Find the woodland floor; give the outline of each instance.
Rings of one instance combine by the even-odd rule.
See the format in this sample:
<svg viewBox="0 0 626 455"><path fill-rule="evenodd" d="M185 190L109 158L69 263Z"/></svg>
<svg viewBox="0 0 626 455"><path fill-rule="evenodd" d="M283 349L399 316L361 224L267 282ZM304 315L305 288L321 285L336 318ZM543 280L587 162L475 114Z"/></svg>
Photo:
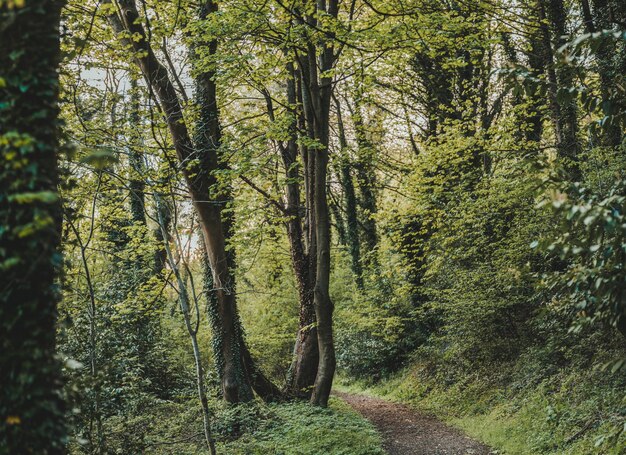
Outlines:
<svg viewBox="0 0 626 455"><path fill-rule="evenodd" d="M372 423L380 433L383 439L383 446L389 455L459 455L463 454L482 455L495 454L488 447L466 436L461 432L432 417L422 414L403 405L367 396L335 392L336 396L340 397Z"/></svg>

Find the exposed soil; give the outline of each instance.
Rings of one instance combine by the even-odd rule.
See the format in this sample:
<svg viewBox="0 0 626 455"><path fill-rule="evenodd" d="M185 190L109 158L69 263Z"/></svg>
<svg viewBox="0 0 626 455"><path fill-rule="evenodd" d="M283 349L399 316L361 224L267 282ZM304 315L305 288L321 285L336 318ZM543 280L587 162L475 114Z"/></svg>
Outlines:
<svg viewBox="0 0 626 455"><path fill-rule="evenodd" d="M385 450L391 455L459 455L463 454L482 455L495 454L488 447L471 439L458 430L450 427L437 419L417 412L403 405L372 397L335 392L336 396L340 397L372 423L382 435Z"/></svg>

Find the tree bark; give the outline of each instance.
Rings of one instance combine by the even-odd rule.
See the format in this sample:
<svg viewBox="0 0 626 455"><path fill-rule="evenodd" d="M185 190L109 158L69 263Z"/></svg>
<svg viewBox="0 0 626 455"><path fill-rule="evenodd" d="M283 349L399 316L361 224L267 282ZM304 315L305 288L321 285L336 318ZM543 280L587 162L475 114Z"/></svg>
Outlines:
<svg viewBox="0 0 626 455"><path fill-rule="evenodd" d="M141 147L140 123L141 119L140 114L140 94L136 79L131 76L131 82L129 122L130 131L129 158L129 163L131 169L129 183L131 214L131 219L134 223L146 226L145 201L145 183L142 176L145 169Z"/></svg>
<svg viewBox="0 0 626 455"><path fill-rule="evenodd" d="M217 311L218 324L213 324L213 336L219 338L219 347L222 352L214 352L221 365L220 372L224 397L228 402L247 401L252 399L251 388L244 373L242 357L242 344L240 323L236 308L234 267L235 263L234 252L226 250L228 240L232 234L232 217L223 215L223 210L232 197L229 186L218 188L218 181L213 171L223 169L225 165L220 156L221 131L219 119L214 71L210 70L197 74L194 79L195 85L195 101L199 108L199 116L195 132L195 145L200 161L200 175L195 177L207 183L206 196L212 203L204 205L212 212L210 216L213 222L213 231L219 234L212 241L204 232L204 239L209 251L217 252L218 256L209 254L209 261L213 277L214 292L218 302ZM201 2L199 10L199 19L204 20L217 10L217 4L211 1ZM217 40L200 44L208 47L209 54L215 54L217 47ZM192 48L192 64L196 63L195 52ZM214 243L217 238L220 243Z"/></svg>
<svg viewBox="0 0 626 455"><path fill-rule="evenodd" d="M351 166L347 141L339 99L335 99L340 152L340 179L343 190L345 210L346 214L346 238L351 260L351 265L357 287L362 290L364 289L363 274L358 228L357 205L353 179L351 173Z"/></svg>
<svg viewBox="0 0 626 455"><path fill-rule="evenodd" d="M605 39L598 47L595 53L597 72L599 76L601 93L604 100L610 100L616 113L624 110L624 101L620 98L616 98L615 94L624 77L623 75L626 70L626 52L621 51L621 56L615 40ZM588 32L592 33L603 30L613 30L617 27L620 31L624 31L626 18L626 6L618 0L593 0L593 12L588 0L581 0L583 16L583 21ZM601 145L615 147L621 144L623 136L620 126L612 122L607 122L603 127L603 131L601 139Z"/></svg>
<svg viewBox="0 0 626 455"><path fill-rule="evenodd" d="M55 335L59 295L55 283L62 260L60 249L61 227L61 204L57 193L58 173L57 159L58 141L58 67L60 55L60 15L64 2L60 0L27 0L24 5L11 8L4 1L0 7L0 227L0 268L3 272L0 293L0 447L10 453L60 454L65 452L66 430L60 363L55 356Z"/></svg>
<svg viewBox="0 0 626 455"><path fill-rule="evenodd" d="M301 209L300 177L298 168L297 121L297 112L296 107L298 100L296 82L297 73L293 64L289 63L286 68L289 75L287 82L287 100L292 118L289 139L285 145L281 147L281 155L287 181L285 191L285 213L288 217L287 226L287 233L290 245L291 258L297 285L299 300L299 326L295 341L292 359L287 381L287 394L307 400L310 396L317 372L317 364L319 359L317 341L317 332L313 296L314 281L312 279L310 256L310 245L314 242L306 242L304 227L311 226L309 219L310 212ZM307 185L305 185L305 195L310 196L306 193ZM307 167L305 162L305 177Z"/></svg>
<svg viewBox="0 0 626 455"><path fill-rule="evenodd" d="M329 295L330 273L330 221L326 190L327 181L330 110L333 82L329 72L333 67L336 60L335 49L330 41L320 44L316 43L309 37L306 44L307 51L301 54L298 59L302 81L303 108L309 137L317 142L317 146L308 150L308 191L311 196L312 206L308 206L314 218L312 236L315 242L315 274L314 305L317 324L317 334L319 358L316 378L310 403L326 407L332 386L336 364L332 325L333 305ZM306 25L313 29L317 27L317 14L326 14L336 19L338 13L338 0L315 3L316 14L305 17Z"/></svg>
<svg viewBox="0 0 626 455"><path fill-rule="evenodd" d="M365 267L372 267L375 271L378 267L377 247L378 245L378 236L376 224L374 216L377 212L377 204L375 191L376 181L376 175L373 163L375 155L374 151L374 147L371 141L368 137L363 116L361 88L359 86L355 98L354 108L351 113L352 121L354 125L357 144L357 160L356 167L358 186L360 195L359 202L363 212L362 222L363 232L363 240L366 252L363 257Z"/></svg>

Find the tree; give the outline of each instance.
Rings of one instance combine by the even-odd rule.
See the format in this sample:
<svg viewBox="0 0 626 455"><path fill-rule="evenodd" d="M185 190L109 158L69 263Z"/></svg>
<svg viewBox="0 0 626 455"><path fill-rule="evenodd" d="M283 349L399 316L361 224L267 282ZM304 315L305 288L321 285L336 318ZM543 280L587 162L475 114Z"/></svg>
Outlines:
<svg viewBox="0 0 626 455"><path fill-rule="evenodd" d="M307 174L301 180L298 158L299 151L304 158L305 146L298 147L298 121L303 122L302 112L297 108L302 97L298 91L299 83L299 74L292 61L286 64L286 98L289 111L288 139L286 144L281 143L279 147L286 177L284 213L288 218L286 225L290 248L292 263L297 283L299 300L299 326L294 346L293 357L289 372L287 388L290 393L296 396L309 398L316 377L319 358L316 321L313 299L315 278L314 225L311 212L301 208L301 196L304 192L306 204L310 203L310 185L306 184L301 188L302 180L310 183L310 178ZM308 166L304 164L305 174ZM274 117L272 108L269 113Z"/></svg>
<svg viewBox="0 0 626 455"><path fill-rule="evenodd" d="M238 314L231 258L227 252L227 245L230 223L223 213L223 203L220 199L221 195L216 189L216 173L220 168L219 158L216 152L220 144L218 114L214 88L210 73L200 74L196 81L201 91L200 109L205 112L205 129L200 131L199 140L194 142L184 116L181 101L167 69L158 60L143 26L134 0L122 0L116 3L105 2L110 9L109 20L114 30L135 54L137 64L163 112L191 199L199 220L203 238L213 276L213 283L217 304L218 332L213 335L219 339L219 352L215 359L224 363L218 366L221 376L223 397L229 402L247 401L252 398L250 386L266 399L270 399L278 395L278 391L254 365L243 340ZM216 10L216 3L208 1L200 4L210 12ZM210 49L218 44L213 41L208 44ZM138 38L128 39L128 34Z"/></svg>
<svg viewBox="0 0 626 455"><path fill-rule="evenodd" d="M543 0L538 0L537 4L539 25L542 35L544 58L544 64L549 85L550 109L554 127L556 147L560 157L565 160L565 165L569 170L572 178L576 179L580 176L577 164L579 152L579 146L577 136L578 124L576 103L573 97L564 95L573 85L574 77L573 68L567 65L559 65L555 59L555 52L566 43L567 23L567 17L563 0L558 0L547 2Z"/></svg>
<svg viewBox="0 0 626 455"><path fill-rule="evenodd" d="M296 54L301 79L303 110L308 138L314 143L307 151L308 174L311 178L309 182L309 189L313 196L307 198L314 217L315 241L315 270L314 305L316 318L319 358L317 374L311 398L311 403L325 407L329 398L336 366L332 322L333 306L329 293L330 267L330 220L327 196L327 177L330 136L330 112L333 87L332 70L339 56L333 42L334 33L331 29L323 33L329 38L319 41L314 37L321 16L331 21L337 19L339 10L339 1L331 0L327 2L319 2L314 5L305 3L301 10L296 9L291 12L295 22L306 27L304 39L306 51Z"/></svg>
<svg viewBox="0 0 626 455"><path fill-rule="evenodd" d="M351 258L351 262L352 270L355 276L355 281L359 289L363 290L364 286L363 279L363 270L361 260L360 244L358 233L357 204L353 178L351 172L352 166L351 165L345 129L339 100L335 99L340 152L340 179L342 186L344 197L344 202L346 217L346 227L345 234Z"/></svg>
<svg viewBox="0 0 626 455"><path fill-rule="evenodd" d="M626 55L620 50L618 41L605 37L595 46L596 70L600 78L600 86L602 98L612 105L608 113L610 118L615 113L624 110L623 100L619 96L620 83L623 79L624 70L626 70ZM590 5L589 0L580 0L585 27L588 33L596 33L605 30L625 30L626 9L622 2L614 0L593 0ZM614 122L605 124L602 134L602 145L611 146L618 146L621 142L623 136L618 124Z"/></svg>
<svg viewBox="0 0 626 455"><path fill-rule="evenodd" d="M60 249L61 208L57 191L58 175L57 159L58 149L58 66L60 55L60 15L64 2L60 0L28 0L13 2L0 2L0 184L0 263L3 278L0 290L0 369L3 383L0 393L0 446L12 453L35 453L50 454L63 453L66 435L60 375L61 365L55 354L55 337L58 295L56 283L57 274L62 261Z"/></svg>

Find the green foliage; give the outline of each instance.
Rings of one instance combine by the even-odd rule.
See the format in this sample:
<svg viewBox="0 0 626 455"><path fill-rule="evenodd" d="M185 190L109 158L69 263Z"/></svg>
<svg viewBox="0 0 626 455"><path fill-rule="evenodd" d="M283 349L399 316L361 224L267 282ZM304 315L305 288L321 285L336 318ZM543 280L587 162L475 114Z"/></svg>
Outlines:
<svg viewBox="0 0 626 455"><path fill-rule="evenodd" d="M278 236L283 226L269 224L253 225L242 215L237 219L247 227L236 230L235 243L247 246L238 250L239 269L240 273L238 277L241 315L243 325L246 329L246 338L252 352L259 360L261 366L278 381L284 381L291 361L294 337L298 327L298 300L295 281L285 239ZM253 206L251 204L244 209L244 214Z"/></svg>
<svg viewBox="0 0 626 455"><path fill-rule="evenodd" d="M230 454L242 454L311 455L323 453L331 455L372 455L383 454L380 438L369 423L339 400L332 400L329 409L314 408L304 404L295 404L275 405L268 407L272 420L262 428L243 437L234 443L225 445L224 449Z"/></svg>
<svg viewBox="0 0 626 455"><path fill-rule="evenodd" d="M420 335L412 323L411 306L407 304L407 289L390 269L367 280L365 289L358 291L345 254L335 256L336 267L333 274L331 297L335 303L337 320L336 331L337 356L339 368L352 377L379 380L400 368L410 352L415 346ZM400 266L398 258L390 255L389 261L397 261L396 266ZM392 266L392 262L387 263Z"/></svg>
<svg viewBox="0 0 626 455"><path fill-rule="evenodd" d="M469 374L450 384L432 375L431 365L418 363L390 379L364 391L361 384L348 382L344 387L352 391L380 395L405 402L424 412L431 413L456 426L500 452L513 455L554 454L586 455L591 454L620 454L626 446L626 439L622 431L625 417L621 390L624 385L624 378L609 376L597 369L574 366L545 375L544 360L538 350L530 350L512 369L516 378L504 385L500 381L503 373L495 371L489 376L479 377Z"/></svg>
<svg viewBox="0 0 626 455"><path fill-rule="evenodd" d="M215 418L214 435L217 442L218 453L249 455L253 454L292 455L316 455L322 453L333 455L382 455L381 440L371 424L341 401L333 398L328 409L313 408L305 404L290 403L271 405L265 405L255 402L234 406L225 406L215 401L210 402ZM113 453L130 453L147 452L157 455L174 452L178 454L203 454L208 453L201 434L197 432L202 418L196 400L173 402L153 400L144 404L140 413L130 416L115 415L107 419L105 423L108 439L108 450ZM79 445L72 445L72 453L80 453Z"/></svg>
<svg viewBox="0 0 626 455"><path fill-rule="evenodd" d="M287 377L299 320L298 296L286 226L293 215L284 209L287 183L301 185L294 209L303 220L312 209L303 196L305 163L320 153L321 141L312 139L300 96L311 95L295 76L296 102L285 93L303 48L324 43L344 57L329 71L346 138L339 138L335 102L331 108L329 200L339 235L333 235L331 292L338 365L344 375L393 389L397 397L426 407L511 453L609 453L623 448L623 361L616 331L626 322L624 295L624 150L623 146L625 50L621 10L591 11L596 30L559 49L570 26L587 19L576 2L432 1L340 3L338 16L315 14L315 2L219 1L219 12L197 19L197 2L140 2L140 19L182 102L184 121L201 152L180 164L175 158L172 135L135 65L129 41L140 42L141 36L122 32L116 39L106 16L116 11L115 2L98 5L72 0L65 19L62 116L66 123L67 150L61 199L52 187L38 188L28 179L42 171L30 162L39 143L16 127L0 136L3 165L1 200L26 217L1 223L0 240L22 248L59 223L46 209L63 202L65 259L58 346L65 357L84 366L67 370L73 453L205 453L192 354L177 302L183 290L163 260L163 244L169 243L198 312L192 316L205 369L214 432L223 453L380 454L379 439L368 424L335 401L329 411L300 404L223 406L218 401L224 364L220 314L215 303L212 276L199 249L198 220L188 200L180 174L211 158L219 160L215 185L205 191L210 203L220 204L233 224L227 250L236 267L236 298L241 314L235 333L237 347L244 336L263 369L281 386ZM222 136L218 144L201 143L215 107L185 100L188 81L204 73L216 84ZM0 93L28 94L32 80L0 73ZM0 272L18 275L25 258L0 244ZM167 200L167 232L159 230L154 195ZM289 139L299 148L287 174L283 160ZM1 99L0 116L19 107L15 99ZM6 54L7 68L29 55L19 51ZM561 190L546 204L544 181ZM385 382L398 368L415 363L414 367ZM212 101L212 83L199 93ZM188 47L193 49L191 70L186 69ZM598 364L610 364L614 372L593 369ZM533 240L547 248L531 249Z"/></svg>
<svg viewBox="0 0 626 455"><path fill-rule="evenodd" d="M623 148L617 144L588 148L577 157L579 183L573 184L561 173L556 180L552 177L562 165L572 165L559 159L560 148L551 148L545 137L529 136L532 124L519 126L533 110L532 98L548 91L546 80L525 69L524 92L512 92L516 100L529 99L504 113L484 131L475 127L473 106L446 104L459 109L458 119L447 119L421 148L403 188L410 195L383 214L380 221L389 228L391 254L399 254L401 267L388 260L389 268L405 275L412 323L424 332L412 356L415 367L374 388L443 416L507 453L620 453L624 448L623 376L620 370L624 351L616 331L624 311L622 300L623 276ZM556 98L560 105L575 103L580 94L584 108L594 87L585 94L562 86ZM546 180L561 191L545 203ZM592 132L593 140L606 141L604 130ZM354 370L346 369L351 378L370 378ZM547 249L530 248L536 240ZM606 119L603 129L616 124ZM595 103L590 118L598 116ZM547 127L540 119L539 131Z"/></svg>
<svg viewBox="0 0 626 455"><path fill-rule="evenodd" d="M577 315L573 329L579 332L584 325L602 322L617 328L626 334L626 297L623 292L626 279L624 267L626 248L626 230L624 222L624 212L626 208L626 186L623 181L617 180L606 195L591 192L579 184L575 184L568 197L565 192L556 194L552 204L563 221L562 234L544 247L548 251L553 251L569 265L566 270L549 279L553 287L558 292L557 297L569 301Z"/></svg>

